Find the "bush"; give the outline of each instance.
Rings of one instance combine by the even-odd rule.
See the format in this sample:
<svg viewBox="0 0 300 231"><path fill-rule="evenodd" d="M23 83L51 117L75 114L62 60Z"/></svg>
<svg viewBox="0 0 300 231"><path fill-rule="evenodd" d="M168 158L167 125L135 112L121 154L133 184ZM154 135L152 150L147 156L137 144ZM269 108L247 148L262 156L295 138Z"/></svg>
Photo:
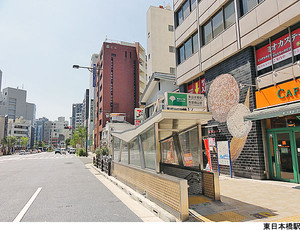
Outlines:
<svg viewBox="0 0 300 231"><path fill-rule="evenodd" d="M106 156L109 155L109 149L106 147L104 147L100 149L100 152L102 156Z"/></svg>
<svg viewBox="0 0 300 231"><path fill-rule="evenodd" d="M84 149L80 148L77 153L78 156L87 156L87 154Z"/></svg>

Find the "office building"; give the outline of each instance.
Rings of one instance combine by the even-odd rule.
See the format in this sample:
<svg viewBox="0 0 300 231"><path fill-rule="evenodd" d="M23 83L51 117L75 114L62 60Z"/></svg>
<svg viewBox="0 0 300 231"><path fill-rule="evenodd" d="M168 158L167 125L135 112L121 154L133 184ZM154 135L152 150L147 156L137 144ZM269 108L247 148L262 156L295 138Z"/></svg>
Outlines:
<svg viewBox="0 0 300 231"><path fill-rule="evenodd" d="M147 12L147 82L149 81L152 75L156 72L175 75L175 67L176 69L175 60L175 54L174 31L174 13L169 5L165 7L161 6L157 7L151 6L150 7Z"/></svg>
<svg viewBox="0 0 300 231"><path fill-rule="evenodd" d="M126 121L133 124L134 120L134 108L139 107L139 97L140 93L139 82L139 58L136 50L136 46L122 42L104 42L101 49L96 67L103 69L98 72L97 76L95 96L95 112L94 147L97 148L100 144L102 130L109 118L106 113L126 113Z"/></svg>
<svg viewBox="0 0 300 231"><path fill-rule="evenodd" d="M218 1L174 0L175 24L175 34L177 82L182 92L198 93L203 94L207 97L209 111L213 113L213 119L204 127L207 138L213 141L228 141L230 149L231 163L225 165L219 164L215 147L212 147L212 160L214 164L214 169L229 175L231 171L234 176L261 179L269 178L300 183L299 178L299 156L297 157L297 145L298 135L297 131L299 111L295 108L298 97L298 79L300 75L299 54L300 38L299 34L300 2L296 0L287 1L275 0L226 0Z"/></svg>

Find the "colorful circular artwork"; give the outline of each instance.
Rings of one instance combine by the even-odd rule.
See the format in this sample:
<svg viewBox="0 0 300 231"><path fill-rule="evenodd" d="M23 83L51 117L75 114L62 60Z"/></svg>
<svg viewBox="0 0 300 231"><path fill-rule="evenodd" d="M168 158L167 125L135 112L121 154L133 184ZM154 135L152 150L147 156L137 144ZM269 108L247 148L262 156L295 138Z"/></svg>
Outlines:
<svg viewBox="0 0 300 231"><path fill-rule="evenodd" d="M239 103L239 88L237 83L235 79L232 75L228 74L222 74L215 79L211 85L209 89L208 98L208 105L214 119L219 122L226 122L227 118L227 115L231 108L235 106Z"/></svg>
<svg viewBox="0 0 300 231"><path fill-rule="evenodd" d="M230 133L233 137L241 138L247 135L250 131L252 127L252 122L250 121L244 121L244 116L250 113L250 110L243 104L238 104L234 106L233 106L229 112L227 116L227 126Z"/></svg>

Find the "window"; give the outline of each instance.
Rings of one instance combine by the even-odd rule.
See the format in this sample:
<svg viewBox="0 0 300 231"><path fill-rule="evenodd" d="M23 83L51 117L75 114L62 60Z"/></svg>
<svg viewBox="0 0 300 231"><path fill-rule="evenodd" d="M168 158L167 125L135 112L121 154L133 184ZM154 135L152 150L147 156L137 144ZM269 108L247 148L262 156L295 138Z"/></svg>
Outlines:
<svg viewBox="0 0 300 231"><path fill-rule="evenodd" d="M170 72L171 74L175 74L176 69L172 67L170 67Z"/></svg>
<svg viewBox="0 0 300 231"><path fill-rule="evenodd" d="M174 142L174 141L173 137L169 139L161 142L161 149L162 161L163 163L179 165L179 164L175 147Z"/></svg>
<svg viewBox="0 0 300 231"><path fill-rule="evenodd" d="M185 58L187 59L191 56L193 52L192 51L192 40L190 37L186 42L184 46L185 46Z"/></svg>
<svg viewBox="0 0 300 231"><path fill-rule="evenodd" d="M183 15L184 19L187 18L187 17L190 13L191 12L190 9L189 1L186 1L183 6Z"/></svg>
<svg viewBox="0 0 300 231"><path fill-rule="evenodd" d="M127 51L125 51L125 58L127 58Z"/></svg>
<svg viewBox="0 0 300 231"><path fill-rule="evenodd" d="M181 46L179 49L179 58L178 63L182 63L185 59L184 52L184 46Z"/></svg>
<svg viewBox="0 0 300 231"><path fill-rule="evenodd" d="M262 2L264 0L240 0L240 8L241 16L242 16L252 9L258 4Z"/></svg>
<svg viewBox="0 0 300 231"><path fill-rule="evenodd" d="M178 64L182 63L183 61L187 59L193 54L198 51L198 33L193 34L188 40L177 49L177 60Z"/></svg>
<svg viewBox="0 0 300 231"><path fill-rule="evenodd" d="M183 13L181 8L177 13L177 26L181 24L183 21Z"/></svg>
<svg viewBox="0 0 300 231"><path fill-rule="evenodd" d="M223 20L222 11L221 11L215 15L212 19L213 35L213 37L215 37L220 34L223 30L224 29L223 24Z"/></svg>
<svg viewBox="0 0 300 231"><path fill-rule="evenodd" d="M128 164L128 147L126 142L124 141L122 141L122 147L121 158L121 162Z"/></svg>
<svg viewBox="0 0 300 231"><path fill-rule="evenodd" d="M230 1L228 4L223 7L211 18L207 21L207 23L202 26L202 45L204 45L211 41L214 38L224 31L223 30L227 28L232 25L235 21L235 15L234 2Z"/></svg>
<svg viewBox="0 0 300 231"><path fill-rule="evenodd" d="M183 162L184 166L186 166L193 167L191 166L199 167L200 161L199 143L199 139L198 127L194 128L180 134L179 135L180 145L181 143Z"/></svg>
<svg viewBox="0 0 300 231"><path fill-rule="evenodd" d="M298 23L278 33L255 47L256 67L257 71L257 75L261 75L272 71L277 69L281 67L297 61L300 59L300 23Z"/></svg>
<svg viewBox="0 0 300 231"><path fill-rule="evenodd" d="M146 168L155 169L156 148L155 141L155 136L154 125L152 128L141 135L141 137L144 153Z"/></svg>
<svg viewBox="0 0 300 231"><path fill-rule="evenodd" d="M137 166L141 166L140 159L140 155L138 143L137 138L136 138L131 142L129 143L130 151L130 164L136 165Z"/></svg>
<svg viewBox="0 0 300 231"><path fill-rule="evenodd" d="M224 7L224 14L225 28L227 28L235 22L235 13L234 2L231 2L231 3Z"/></svg>
<svg viewBox="0 0 300 231"><path fill-rule="evenodd" d="M212 34L211 21L207 22L209 23L205 23L207 24L203 26L203 44L207 44L208 42L212 40Z"/></svg>
<svg viewBox="0 0 300 231"><path fill-rule="evenodd" d="M192 11L196 8L197 4L196 0L186 0L184 4L179 9L175 14L175 20L176 24L174 25L178 26L189 16Z"/></svg>
<svg viewBox="0 0 300 231"><path fill-rule="evenodd" d="M120 139L119 139L116 137L114 137L114 150L113 152L114 156L114 160L117 161L119 160L120 148Z"/></svg>
<svg viewBox="0 0 300 231"><path fill-rule="evenodd" d="M168 30L172 32L174 31L174 26L172 25L168 25Z"/></svg>

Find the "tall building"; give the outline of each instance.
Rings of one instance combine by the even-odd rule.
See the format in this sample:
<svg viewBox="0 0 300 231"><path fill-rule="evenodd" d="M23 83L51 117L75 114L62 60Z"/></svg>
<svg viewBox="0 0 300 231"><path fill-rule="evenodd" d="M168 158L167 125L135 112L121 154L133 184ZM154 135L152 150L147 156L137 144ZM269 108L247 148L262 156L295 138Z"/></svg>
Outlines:
<svg viewBox="0 0 300 231"><path fill-rule="evenodd" d="M231 162L230 166L220 164L220 172L229 175L231 169L234 176L261 179L266 178L290 181L300 183L299 175L300 161L297 155L299 135L296 128L300 128L299 119L298 91L299 87L298 80L300 76L300 1L294 0L287 1L275 0L223 0L219 1L201 0L173 0L173 7L175 14L175 37L177 82L181 91L198 94L203 94L207 97L208 107L213 116L204 129L203 134L216 143L220 141L228 141L230 148ZM218 160L213 157L213 166L217 169ZM215 149L212 148L212 154L216 156Z"/></svg>
<svg viewBox="0 0 300 231"><path fill-rule="evenodd" d="M50 121L47 118L43 117L44 118L40 118L34 121L34 128L35 130L34 141L44 141L45 122Z"/></svg>
<svg viewBox="0 0 300 231"><path fill-rule="evenodd" d="M89 93L89 102L88 121L88 138L89 142L88 142L91 147L93 147L94 142L93 138L94 138L93 132L94 134L94 120L95 96L96 77L96 73L92 72L90 74ZM92 67L96 67L97 62L98 58L98 54L93 54L91 58L90 66Z"/></svg>
<svg viewBox="0 0 300 231"><path fill-rule="evenodd" d="M132 45L124 43L108 42L104 42L101 49L96 67L103 69L98 72L96 87L95 111L94 148L98 147L100 144L102 130L109 118L105 115L108 113L126 113L126 121L127 121L133 124L134 120L134 108L139 107L139 97L140 93L139 84L139 57L137 56L136 47Z"/></svg>
<svg viewBox="0 0 300 231"><path fill-rule="evenodd" d="M76 130L79 126L83 126L82 116L83 104L81 103L77 103L72 105L72 112L71 123L72 131Z"/></svg>
<svg viewBox="0 0 300 231"><path fill-rule="evenodd" d="M0 69L0 93L2 90L2 71Z"/></svg>
<svg viewBox="0 0 300 231"><path fill-rule="evenodd" d="M151 5L147 12L147 82L149 81L153 73L158 72L168 74L175 74L175 54L174 31L174 14L170 6L162 7L164 6L155 7Z"/></svg>
<svg viewBox="0 0 300 231"><path fill-rule="evenodd" d="M3 90L0 105L0 115L8 115L9 120L10 119L14 119L18 118L22 116L25 120L30 120L32 124L33 123L36 113L36 108L35 104L30 103L26 102L27 93L26 90L15 88L8 87L4 89Z"/></svg>
<svg viewBox="0 0 300 231"><path fill-rule="evenodd" d="M8 119L8 123L7 136L14 136L18 138L25 137L29 138L28 139L28 146L26 147L32 147L33 145L33 141L32 136L34 136L34 134L32 132L32 127L33 127L30 120L26 120L21 117L19 118L15 119Z"/></svg>

